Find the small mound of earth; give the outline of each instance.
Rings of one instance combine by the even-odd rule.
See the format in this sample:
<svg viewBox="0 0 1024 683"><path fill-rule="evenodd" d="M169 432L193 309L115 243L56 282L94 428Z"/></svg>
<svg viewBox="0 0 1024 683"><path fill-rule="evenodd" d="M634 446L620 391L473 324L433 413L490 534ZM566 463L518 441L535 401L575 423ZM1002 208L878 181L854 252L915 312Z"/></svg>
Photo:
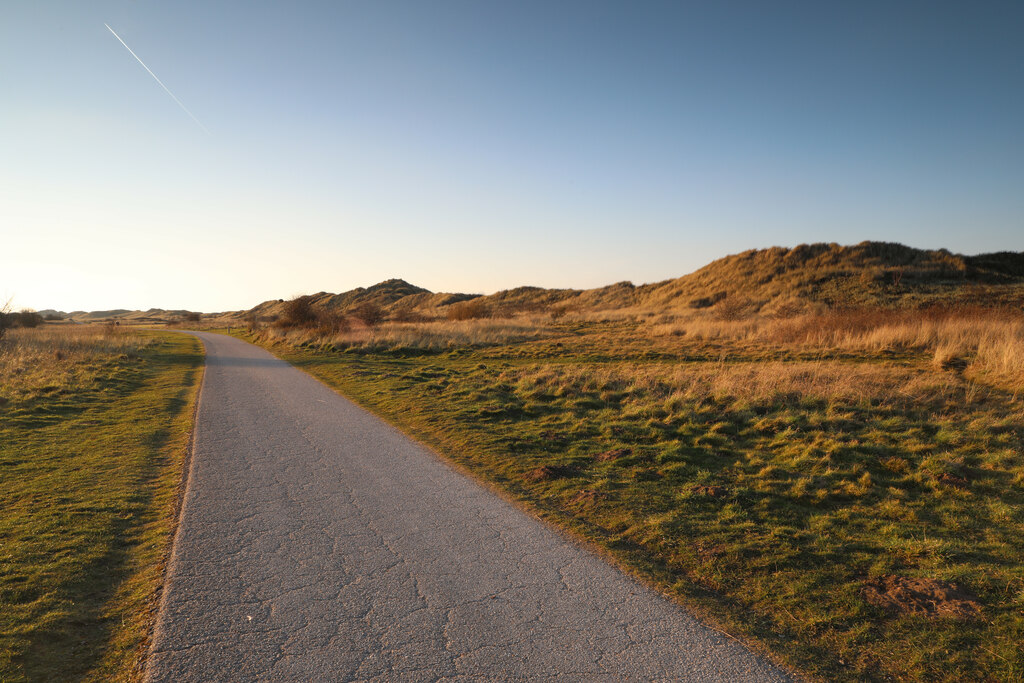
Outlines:
<svg viewBox="0 0 1024 683"><path fill-rule="evenodd" d="M617 449L612 449L599 454L595 456L595 460L604 462L609 461L614 461L628 456L632 454L632 449L628 448L621 448Z"/></svg>
<svg viewBox="0 0 1024 683"><path fill-rule="evenodd" d="M951 583L934 579L885 576L868 582L863 591L864 598L871 604L899 614L917 614L935 618L973 619L981 615L981 607L977 597Z"/></svg>
<svg viewBox="0 0 1024 683"><path fill-rule="evenodd" d="M701 495L713 498L719 498L724 497L727 493L727 489L721 486L707 485L699 485L692 487L691 491L696 495Z"/></svg>
<svg viewBox="0 0 1024 683"><path fill-rule="evenodd" d="M969 485L967 480L963 477L948 473L942 473L936 478L939 482L952 487L962 489L967 489Z"/></svg>
<svg viewBox="0 0 1024 683"><path fill-rule="evenodd" d="M607 494L594 490L582 489L572 497L571 502L575 504L584 504L600 500L607 499Z"/></svg>
<svg viewBox="0 0 1024 683"><path fill-rule="evenodd" d="M526 473L525 477L527 481L534 482L546 481L573 476L575 472L574 468L567 466L549 465L536 468Z"/></svg>

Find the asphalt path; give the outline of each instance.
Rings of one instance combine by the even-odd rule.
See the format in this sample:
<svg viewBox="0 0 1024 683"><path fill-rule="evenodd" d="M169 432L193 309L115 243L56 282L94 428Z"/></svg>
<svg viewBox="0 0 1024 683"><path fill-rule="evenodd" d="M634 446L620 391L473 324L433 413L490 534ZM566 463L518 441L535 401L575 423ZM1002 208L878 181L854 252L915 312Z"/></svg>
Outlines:
<svg viewBox="0 0 1024 683"><path fill-rule="evenodd" d="M633 581L595 555L446 465L433 453L307 375L253 345L222 335L199 333L208 353L187 487L147 669L150 681L372 681L507 680L612 681L628 680L735 681L787 680L787 675L726 636L701 624L673 603Z"/></svg>

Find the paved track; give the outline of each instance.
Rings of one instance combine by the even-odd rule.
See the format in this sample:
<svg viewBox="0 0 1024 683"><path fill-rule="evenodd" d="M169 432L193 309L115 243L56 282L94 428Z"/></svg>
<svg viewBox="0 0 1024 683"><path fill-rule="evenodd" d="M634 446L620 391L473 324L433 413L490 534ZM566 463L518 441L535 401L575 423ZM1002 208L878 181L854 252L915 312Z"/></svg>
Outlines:
<svg viewBox="0 0 1024 683"><path fill-rule="evenodd" d="M672 604L442 463L434 454L308 376L258 348L227 336L200 333L208 353L187 492L148 668L151 681L353 681L517 680L604 681L632 680L755 681L786 680L786 676L727 637L705 627Z"/></svg>

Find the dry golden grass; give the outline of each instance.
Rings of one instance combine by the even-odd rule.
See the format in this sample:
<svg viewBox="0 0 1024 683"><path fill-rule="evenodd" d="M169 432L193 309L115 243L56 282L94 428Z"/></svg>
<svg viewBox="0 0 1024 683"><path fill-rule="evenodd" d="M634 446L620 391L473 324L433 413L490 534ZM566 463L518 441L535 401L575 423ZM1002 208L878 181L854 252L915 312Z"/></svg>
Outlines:
<svg viewBox="0 0 1024 683"><path fill-rule="evenodd" d="M153 337L134 333L125 327L104 325L53 324L32 328L17 328L10 331L0 347L0 400L13 401L29 396L42 389L72 391L91 383L98 366L109 360L134 357L153 342Z"/></svg>
<svg viewBox="0 0 1024 683"><path fill-rule="evenodd" d="M1021 255L1015 254L984 255L973 257L952 254L945 250L927 251L890 243L865 242L857 245L819 244L800 245L792 249L778 248L751 250L719 259L695 272L677 279L642 287L635 302L641 305L702 308L713 306L720 311L736 307L743 300L754 310L764 313L796 298L804 302L827 303L836 306L871 305L898 305L902 302L933 303L953 300L966 303L971 293L964 285L987 287L997 281L1000 295L1019 302L1019 291L1012 293L1013 285L1007 288L1005 284L1019 280Z"/></svg>
<svg viewBox="0 0 1024 683"><path fill-rule="evenodd" d="M865 242L857 245L807 244L791 248L751 250L719 259L695 272L671 280L639 285L623 282L586 290L519 287L486 295L434 293L396 279L336 294L322 292L301 297L313 311L348 315L367 303L380 308L391 321L410 321L439 318L464 319L544 312L558 317L569 312L591 316L606 311L617 317L633 315L637 309L683 313L708 313L720 319L739 319L750 314L791 316L823 308L876 307L892 308L973 304L1020 306L1024 299L1024 254L1006 252L971 257L952 254L945 250L927 251L889 243ZM260 322L289 321L289 302L279 299L265 301L252 309L222 314L220 326L244 325L255 319ZM211 322L209 315L189 324ZM187 316L188 311L165 312Z"/></svg>
<svg viewBox="0 0 1024 683"><path fill-rule="evenodd" d="M720 320L709 314L684 316L663 315L651 320L651 333L657 335L687 336L691 338L768 344L779 349L811 349L875 353L915 351L931 355L937 368L948 370L962 370L967 377L1015 389L1024 385L1024 316L1015 310L973 309L888 311L878 310L835 311L787 317L757 316L739 320Z"/></svg>
<svg viewBox="0 0 1024 683"><path fill-rule="evenodd" d="M375 327L359 326L346 331L327 332L315 329L265 327L258 331L260 338L269 341L283 341L292 345L310 344L340 348L352 347L381 350L396 349L413 349L440 351L461 347L486 346L541 339L552 333L543 316L521 316L510 319L435 320L420 322L387 322Z"/></svg>
<svg viewBox="0 0 1024 683"><path fill-rule="evenodd" d="M660 417L674 416L691 405L708 401L740 409L753 405L796 404L804 400L847 403L884 402L890 406L953 401L964 403L983 398L987 394L968 381L951 373L936 373L924 369L835 361L791 362L758 361L746 362L678 364L618 364L598 368L574 365L534 367L507 371L502 377L524 391L545 391L557 396L599 394L605 398L614 397L623 405L638 403L658 412Z"/></svg>

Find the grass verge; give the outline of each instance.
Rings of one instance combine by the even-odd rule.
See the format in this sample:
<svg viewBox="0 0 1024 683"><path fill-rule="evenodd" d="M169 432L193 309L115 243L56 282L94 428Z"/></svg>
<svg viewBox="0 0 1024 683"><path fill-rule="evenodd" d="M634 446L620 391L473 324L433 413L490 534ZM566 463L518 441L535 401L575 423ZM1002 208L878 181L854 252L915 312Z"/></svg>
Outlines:
<svg viewBox="0 0 1024 683"><path fill-rule="evenodd" d="M907 344L882 347L771 344L763 338L657 334L641 320L551 322L545 334L470 344L371 344L347 346L307 340L300 347L272 335L246 335L432 446L451 460L604 550L619 564L712 621L804 672L830 680L1019 680L1024 674L1024 490L1024 406L1003 378L936 362L934 349ZM899 586L940 587L919 601ZM964 600L956 610L933 608L950 597ZM894 604L871 599L891 588Z"/></svg>
<svg viewBox="0 0 1024 683"><path fill-rule="evenodd" d="M12 682L38 680L128 681L140 678L163 572L203 359L200 342L184 335L88 326L51 326L15 331L0 349L0 564L0 680Z"/></svg>

